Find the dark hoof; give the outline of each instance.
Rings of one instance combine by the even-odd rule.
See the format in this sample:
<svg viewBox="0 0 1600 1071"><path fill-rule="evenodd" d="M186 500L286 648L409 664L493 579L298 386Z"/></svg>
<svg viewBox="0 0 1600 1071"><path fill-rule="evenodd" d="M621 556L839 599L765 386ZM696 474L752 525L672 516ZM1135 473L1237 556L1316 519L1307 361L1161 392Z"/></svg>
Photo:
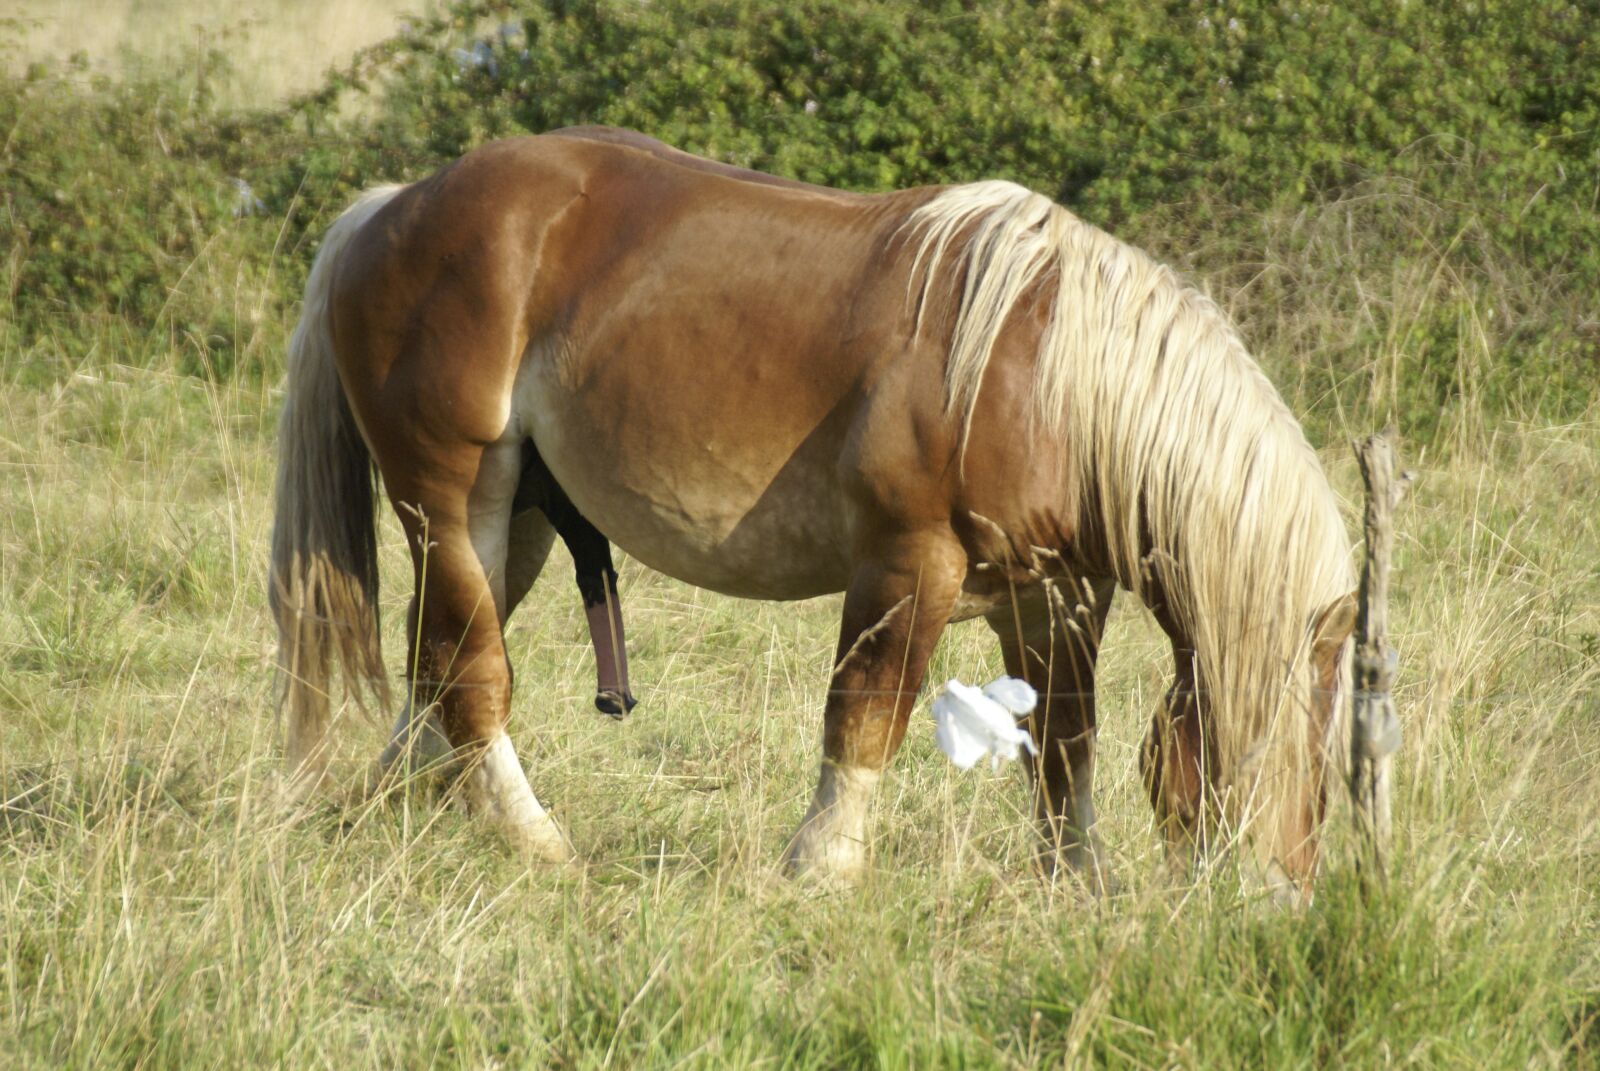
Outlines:
<svg viewBox="0 0 1600 1071"><path fill-rule="evenodd" d="M595 706L597 710L616 720L621 720L633 709L637 706L637 701L630 693L624 694L611 690L597 692L595 699Z"/></svg>

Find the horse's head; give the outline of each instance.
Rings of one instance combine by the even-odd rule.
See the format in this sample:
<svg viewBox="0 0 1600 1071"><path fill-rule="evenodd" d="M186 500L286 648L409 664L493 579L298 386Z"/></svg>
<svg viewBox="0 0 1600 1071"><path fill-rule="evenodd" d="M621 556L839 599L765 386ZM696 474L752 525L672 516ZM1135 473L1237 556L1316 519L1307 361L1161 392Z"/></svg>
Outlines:
<svg viewBox="0 0 1600 1071"><path fill-rule="evenodd" d="M1314 616L1308 627L1308 656L1304 661L1308 715L1306 727L1309 746L1304 749L1302 773L1284 806L1276 809L1279 833L1268 841L1273 856L1267 870L1283 888L1298 887L1302 895L1309 894L1309 883L1317 866L1320 827L1325 816L1330 773L1345 769L1342 735L1334 731L1348 722L1339 716L1349 679L1346 653L1357 615L1357 599L1354 591L1332 601Z"/></svg>
<svg viewBox="0 0 1600 1071"><path fill-rule="evenodd" d="M1143 774L1159 819L1176 854L1182 858L1212 833L1215 821L1230 813L1223 800L1231 792L1243 791L1255 799L1242 805L1256 820L1278 823L1276 831L1263 830L1262 845L1271 862L1296 885L1308 881L1316 866L1318 828L1325 810L1328 757L1340 768L1338 745L1333 733L1347 675L1345 654L1356 617L1357 599L1353 592L1327 603L1307 621L1303 656L1296 662L1281 711L1290 717L1265 731L1231 769L1223 769L1216 738L1219 724L1238 713L1228 709L1227 688L1217 689L1205 679L1196 651L1174 638L1175 677L1153 722L1143 750ZM1262 764L1274 747L1279 748L1270 775L1262 777Z"/></svg>

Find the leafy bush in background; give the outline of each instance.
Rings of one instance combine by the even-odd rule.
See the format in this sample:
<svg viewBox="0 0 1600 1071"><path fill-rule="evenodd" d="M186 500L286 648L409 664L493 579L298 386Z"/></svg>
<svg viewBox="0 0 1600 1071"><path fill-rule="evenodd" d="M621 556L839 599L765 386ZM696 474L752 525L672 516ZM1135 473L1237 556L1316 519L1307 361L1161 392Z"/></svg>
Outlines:
<svg viewBox="0 0 1600 1071"><path fill-rule="evenodd" d="M1600 345L1589 299L1600 279L1600 217L1594 203L1600 156L1600 71L1578 6L1264 2L1107 5L1085 2L871 4L839 0L754 5L733 0L584 3L518 4L519 15L468 44L465 35L411 55L377 122L387 141L445 159L487 138L583 121L632 126L694 151L820 183L872 189L1002 176L1048 192L1081 214L1223 283L1241 284L1261 273L1261 220L1287 225L1303 213L1350 200L1366 271L1423 260L1445 285L1406 284L1427 312L1354 297L1363 307L1315 352L1275 353L1276 363L1326 362L1336 380L1363 376L1381 350L1398 349L1400 369L1377 372L1373 388L1425 433L1465 390L1498 408L1575 410L1593 396ZM1299 286L1349 287L1348 274L1301 274ZM1263 288L1291 306L1304 302L1283 282ZM1243 317L1260 318L1259 298Z"/></svg>
<svg viewBox="0 0 1600 1071"><path fill-rule="evenodd" d="M227 243L224 231L241 207L241 191L217 170L215 123L202 102L162 83L121 84L90 75L78 64L52 76L37 70L29 77L0 84L0 130L5 130L0 205L5 230L0 242L7 258L8 330L25 333L33 345L57 353L80 352L110 335L137 350L147 340L169 349L175 335L186 343L196 371L209 361L227 370L240 331L231 303L185 301L179 283Z"/></svg>
<svg viewBox="0 0 1600 1071"><path fill-rule="evenodd" d="M356 188L383 179L414 177L486 139L589 121L634 127L695 152L816 182L866 189L1004 176L1052 194L1083 216L1175 260L1227 295L1278 376L1353 403L1394 409L1425 434L1463 397L1500 412L1571 413L1595 397L1600 336L1590 297L1600 283L1600 70L1581 7L1528 2L1436 5L1359 0L1337 5L1287 0L1106 5L1080 0L741 2L737 0L525 0L463 4L368 52L319 92L259 116L219 116L201 104L163 119L158 91L106 88L33 114L34 138L61 144L27 164L33 175L9 209L29 229L13 257L13 302L23 323L46 323L72 300L99 304L141 325L170 316L165 288L190 249L218 230L256 230L248 255L288 254L269 286L277 317L292 303L316 232ZM87 212L50 200L79 152L153 174L142 190L123 194L116 241L97 241L84 225ZM266 214L236 222L230 176L247 178ZM90 152L69 134L96 122L120 128ZM214 344L229 328L198 317L193 332ZM365 107L339 118L353 88L369 93ZM4 88L0 121L15 113L16 85ZM6 149L8 199L19 153Z"/></svg>

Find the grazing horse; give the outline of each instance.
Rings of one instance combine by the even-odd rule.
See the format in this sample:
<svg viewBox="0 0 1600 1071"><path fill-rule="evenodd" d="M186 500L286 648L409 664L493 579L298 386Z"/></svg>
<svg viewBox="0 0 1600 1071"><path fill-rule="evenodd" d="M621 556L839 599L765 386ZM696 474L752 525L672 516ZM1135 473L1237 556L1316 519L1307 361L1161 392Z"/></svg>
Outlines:
<svg viewBox="0 0 1600 1071"><path fill-rule="evenodd" d="M791 870L849 876L865 864L868 798L902 740L931 650L948 622L982 616L997 635L1007 671L1031 682L1043 698L1028 720L1039 750L1032 776L1042 864L1104 880L1091 793L1095 751L1094 673L1101 628L1118 586L1146 604L1171 640L1177 677L1149 731L1140 765L1161 827L1176 852L1246 830L1261 865L1303 889L1314 872L1333 696L1353 616L1348 539L1327 480L1299 427L1220 310L1170 271L1035 193L998 181L868 195L811 186L703 160L627 131L579 128L485 145L416 184L371 190L331 226L309 278L303 317L291 343L271 569L294 784L321 780L332 662L383 690L376 628L372 466L400 517L414 561L405 704L383 762L432 746L456 763L465 800L533 858L568 862L573 850L535 796L505 732L512 687L502 633L568 512L643 564L694 585L745 598L794 599L845 592L815 796L785 855Z"/></svg>

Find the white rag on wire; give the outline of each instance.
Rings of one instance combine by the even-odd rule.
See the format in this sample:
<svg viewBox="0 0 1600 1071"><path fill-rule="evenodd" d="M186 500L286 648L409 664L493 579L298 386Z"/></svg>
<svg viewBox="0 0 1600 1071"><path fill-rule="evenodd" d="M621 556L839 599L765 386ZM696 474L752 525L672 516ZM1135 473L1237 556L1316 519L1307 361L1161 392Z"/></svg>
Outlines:
<svg viewBox="0 0 1600 1071"><path fill-rule="evenodd" d="M1032 711L1037 703L1037 694L1031 686L1019 679L1002 676L980 689L953 679L948 680L944 690L932 703L936 742L954 765L963 770L969 769L986 756L990 757L993 769L998 767L1002 759L1013 761L1020 757L1020 749L1025 748L1031 754L1037 753L1029 732L1016 724L1016 719Z"/></svg>

